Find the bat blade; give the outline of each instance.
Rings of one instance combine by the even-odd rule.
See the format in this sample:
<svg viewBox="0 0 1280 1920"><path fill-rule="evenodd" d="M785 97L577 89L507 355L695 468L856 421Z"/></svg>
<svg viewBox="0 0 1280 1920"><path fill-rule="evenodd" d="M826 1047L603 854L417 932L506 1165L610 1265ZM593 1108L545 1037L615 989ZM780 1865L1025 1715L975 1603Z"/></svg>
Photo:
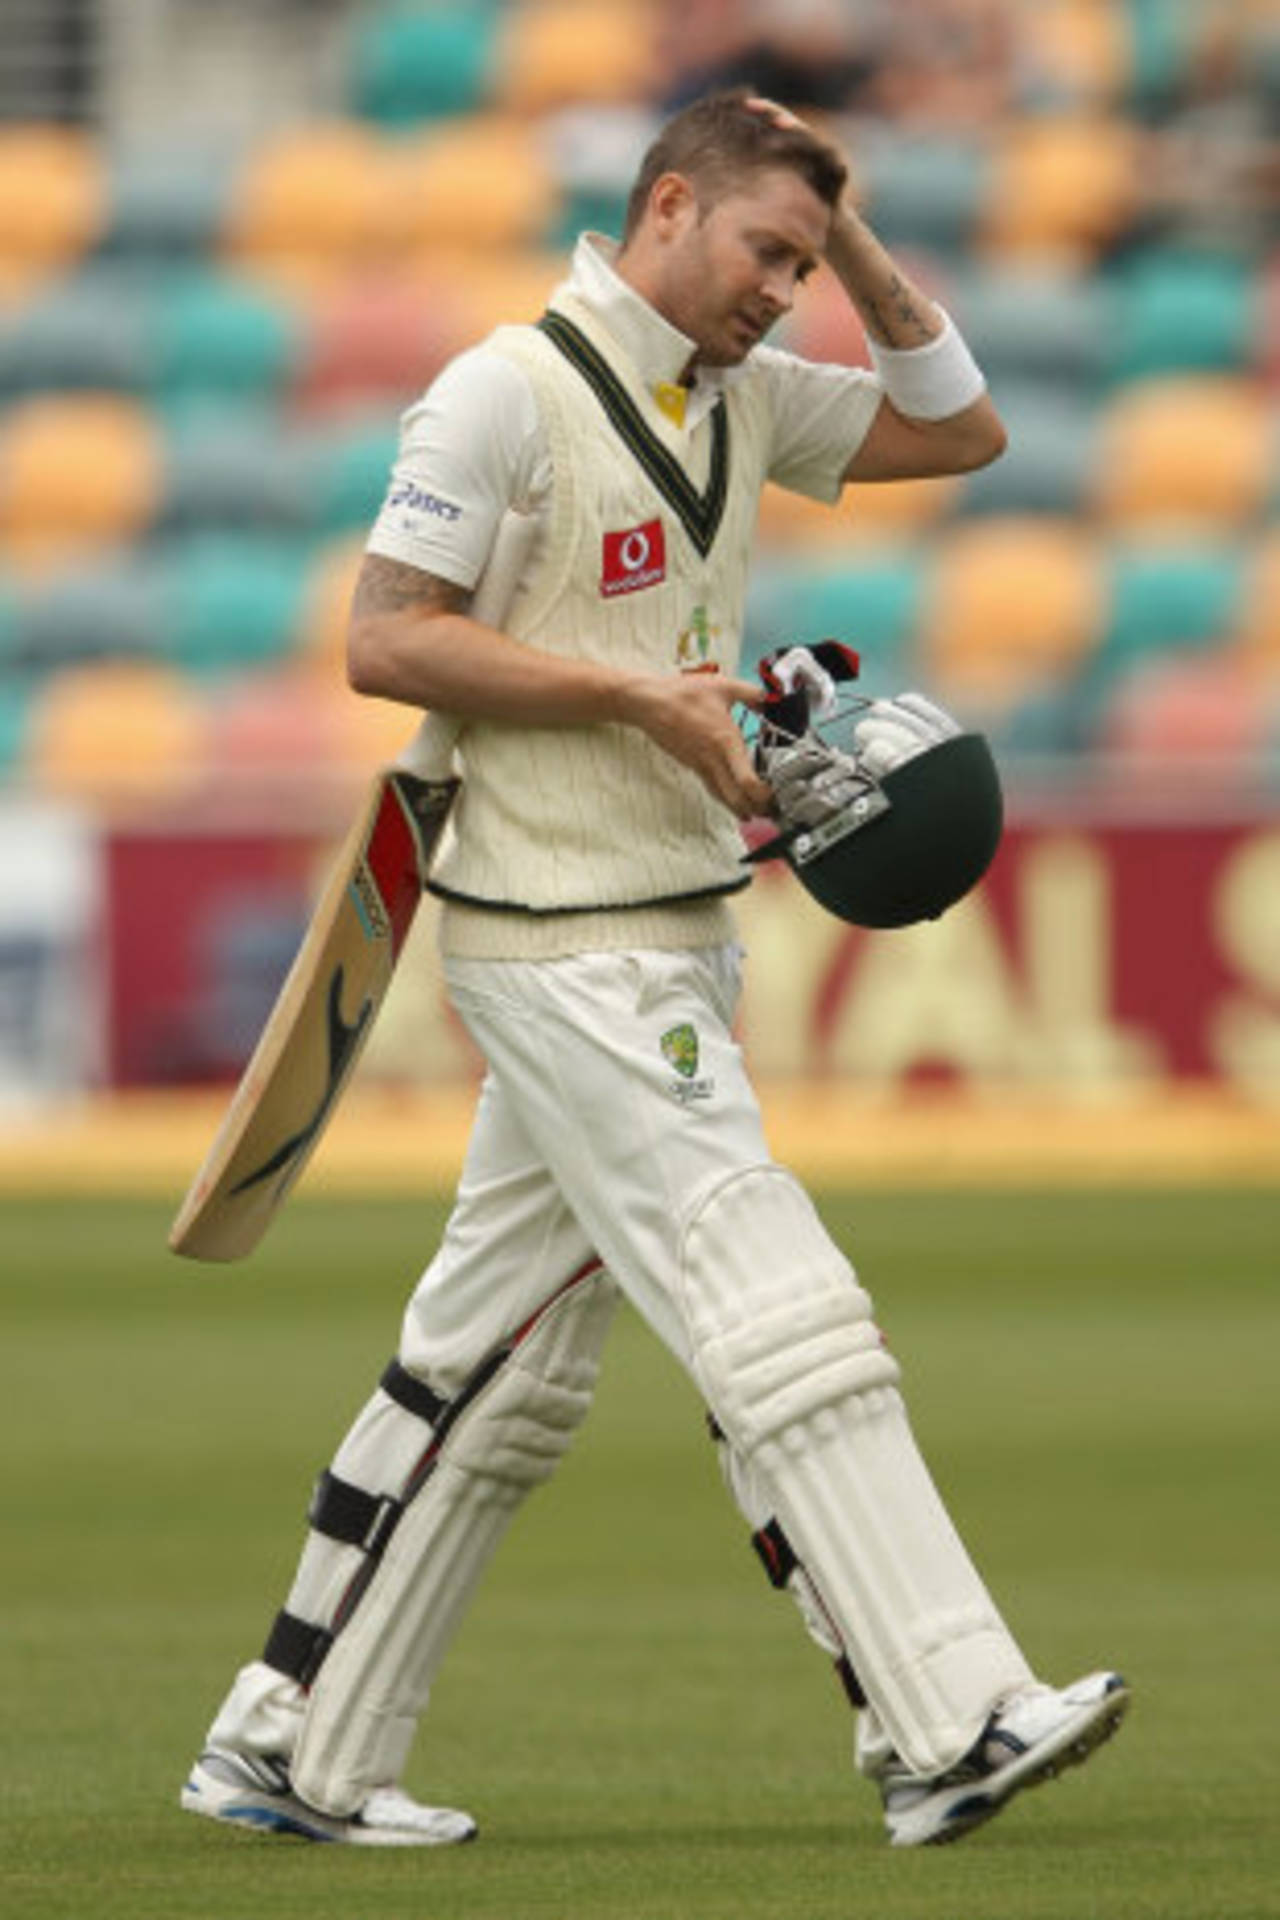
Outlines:
<svg viewBox="0 0 1280 1920"><path fill-rule="evenodd" d="M461 782L450 773L457 724L444 715L428 714L397 763L379 773L330 873L301 947L211 1147L170 1230L169 1245L176 1253L203 1260L228 1262L252 1251L305 1166L355 1066L386 992ZM512 510L504 515L471 609L473 619L502 626L537 534L534 517Z"/></svg>
<svg viewBox="0 0 1280 1920"><path fill-rule="evenodd" d="M169 1245L177 1254L208 1261L231 1261L253 1251L305 1166L363 1050L416 912L434 852L460 783L455 779L427 780L393 768L379 774L332 868L307 932L216 1137L170 1230Z"/></svg>

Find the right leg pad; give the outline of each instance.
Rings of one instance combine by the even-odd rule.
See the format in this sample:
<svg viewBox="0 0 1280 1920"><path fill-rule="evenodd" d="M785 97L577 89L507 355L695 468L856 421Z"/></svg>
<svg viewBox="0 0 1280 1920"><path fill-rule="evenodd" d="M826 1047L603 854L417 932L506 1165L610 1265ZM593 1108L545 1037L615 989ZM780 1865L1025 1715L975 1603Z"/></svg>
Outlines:
<svg viewBox="0 0 1280 1920"><path fill-rule="evenodd" d="M705 1194L685 1228L681 1282L696 1378L729 1445L760 1490L751 1503L782 1526L820 1610L808 1623L819 1640L823 1614L905 1764L924 1772L951 1765L971 1745L997 1696L1027 1683L1030 1674L956 1534L915 1445L897 1387L898 1369L872 1321L870 1300L827 1235L807 1195L782 1167L767 1166L738 1171Z"/></svg>

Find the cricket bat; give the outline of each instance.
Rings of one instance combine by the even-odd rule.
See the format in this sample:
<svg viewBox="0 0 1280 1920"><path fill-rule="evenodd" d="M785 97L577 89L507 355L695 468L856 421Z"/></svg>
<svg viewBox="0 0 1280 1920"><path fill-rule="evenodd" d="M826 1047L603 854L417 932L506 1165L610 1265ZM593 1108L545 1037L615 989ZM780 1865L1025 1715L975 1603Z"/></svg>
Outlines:
<svg viewBox="0 0 1280 1920"><path fill-rule="evenodd" d="M456 726L446 715L428 715L397 762L379 771L332 867L305 936L216 1136L171 1227L168 1244L175 1253L207 1261L231 1261L252 1252L305 1167L355 1069L395 970L460 784L451 769ZM506 618L531 543L533 519L513 512L505 516L470 611L475 618L500 627Z"/></svg>

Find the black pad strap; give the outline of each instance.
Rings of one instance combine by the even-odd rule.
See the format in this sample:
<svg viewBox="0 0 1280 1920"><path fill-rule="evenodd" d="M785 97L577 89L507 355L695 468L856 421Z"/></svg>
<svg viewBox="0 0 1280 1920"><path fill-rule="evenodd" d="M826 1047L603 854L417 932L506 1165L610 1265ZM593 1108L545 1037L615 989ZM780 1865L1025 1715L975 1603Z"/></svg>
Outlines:
<svg viewBox="0 0 1280 1920"><path fill-rule="evenodd" d="M400 1502L388 1495L378 1496L325 1470L317 1482L308 1514L309 1526L331 1539L360 1548L376 1559L382 1553L403 1511Z"/></svg>
<svg viewBox="0 0 1280 1920"><path fill-rule="evenodd" d="M771 1584L778 1589L785 1587L790 1576L800 1563L779 1523L775 1519L768 1522L751 1536L752 1543L761 1560Z"/></svg>
<svg viewBox="0 0 1280 1920"><path fill-rule="evenodd" d="M866 1694L848 1657L842 1654L836 1661L836 1670L850 1705L855 1708L865 1708L868 1703Z"/></svg>
<svg viewBox="0 0 1280 1920"><path fill-rule="evenodd" d="M427 1384L408 1372L397 1359L393 1358L384 1372L379 1383L383 1391L406 1411L419 1418L434 1429L438 1427L449 1403L431 1389Z"/></svg>
<svg viewBox="0 0 1280 1920"><path fill-rule="evenodd" d="M310 1686L322 1665L334 1637L329 1631L282 1610L275 1619L262 1655L265 1664L293 1679L305 1687Z"/></svg>
<svg viewBox="0 0 1280 1920"><path fill-rule="evenodd" d="M780 1524L774 1518L751 1536L752 1543L764 1566L771 1584L776 1588L785 1588L791 1575L801 1564ZM836 1672L850 1705L858 1709L867 1706L867 1697L851 1661L843 1652L835 1661Z"/></svg>

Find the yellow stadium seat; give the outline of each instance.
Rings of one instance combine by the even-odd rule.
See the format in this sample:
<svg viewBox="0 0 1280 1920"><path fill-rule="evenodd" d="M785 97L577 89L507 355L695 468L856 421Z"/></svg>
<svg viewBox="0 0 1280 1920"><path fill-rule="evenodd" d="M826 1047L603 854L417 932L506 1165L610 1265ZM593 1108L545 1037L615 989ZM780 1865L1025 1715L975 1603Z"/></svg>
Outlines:
<svg viewBox="0 0 1280 1920"><path fill-rule="evenodd" d="M1272 468L1273 417L1260 386L1244 377L1189 376L1145 381L1120 390L1103 417L1093 491L1095 503L1106 520L1119 528L1156 523L1182 523L1229 529L1245 524L1265 507Z"/></svg>
<svg viewBox="0 0 1280 1920"><path fill-rule="evenodd" d="M31 124L0 127L0 277L10 292L79 261L104 229L107 199L104 172L94 141L82 130L51 125Z"/></svg>
<svg viewBox="0 0 1280 1920"><path fill-rule="evenodd" d="M1124 9L1113 0L1037 0L1037 5L1023 10L1019 22L1023 59L1031 84L1058 99L1103 105L1123 99L1132 67L1131 38Z"/></svg>
<svg viewBox="0 0 1280 1920"><path fill-rule="evenodd" d="M346 643L352 599L364 552L365 539L362 535L328 544L309 575L300 635L300 662L334 685L344 684L346 675Z"/></svg>
<svg viewBox="0 0 1280 1920"><path fill-rule="evenodd" d="M198 791L206 770L206 729L203 711L190 690L173 671L150 663L108 661L67 669L50 680L32 718L22 769L33 787L42 792L122 809L159 799L174 800Z"/></svg>
<svg viewBox="0 0 1280 1920"><path fill-rule="evenodd" d="M649 98L658 80L655 8L645 0L526 0L526 4L510 9L497 46L493 90L498 103L509 110L536 113L581 102L637 102Z"/></svg>
<svg viewBox="0 0 1280 1920"><path fill-rule="evenodd" d="M938 547L920 624L925 681L945 699L950 694L998 708L1035 688L1060 681L1102 637L1107 600L1106 574L1096 542L1084 527L1066 518L1009 516L956 525Z"/></svg>
<svg viewBox="0 0 1280 1920"><path fill-rule="evenodd" d="M355 774L365 774L395 758L411 740L422 718L421 712L395 702L359 696L338 684L333 691L334 722L338 735L340 761Z"/></svg>
<svg viewBox="0 0 1280 1920"><path fill-rule="evenodd" d="M1001 257L1047 256L1063 262L1091 260L1130 225L1141 190L1139 133L1129 122L1103 115L1054 114L1012 121L996 139L979 238L983 250Z"/></svg>
<svg viewBox="0 0 1280 1920"><path fill-rule="evenodd" d="M1122 390L1104 415L1099 460L1099 504L1110 517L1121 519L1194 519L1230 527L1266 510L1274 459L1275 415L1262 384L1244 376L1188 375L1142 381Z"/></svg>
<svg viewBox="0 0 1280 1920"><path fill-rule="evenodd" d="M952 509L961 485L956 477L848 487L834 508L778 487L766 487L761 504L758 535L765 546L782 551L844 548L864 540L874 542L901 537L911 537L937 524Z"/></svg>
<svg viewBox="0 0 1280 1920"><path fill-rule="evenodd" d="M423 285L436 288L456 318L460 339L471 345L499 324L538 320L551 294L568 272L568 261L561 255L535 251L491 251L485 254L461 254L455 249L427 249L419 256L418 269Z"/></svg>
<svg viewBox="0 0 1280 1920"><path fill-rule="evenodd" d="M38 565L62 552L128 540L138 535L155 517L162 492L162 453L155 423L143 405L118 394L47 394L24 400L9 411L0 430L0 552L12 565Z"/></svg>
<svg viewBox="0 0 1280 1920"><path fill-rule="evenodd" d="M559 190L536 129L504 116L474 116L433 129L401 145L396 155L396 194L411 244L417 247L455 248L476 251L533 246L548 229L559 206Z"/></svg>
<svg viewBox="0 0 1280 1920"><path fill-rule="evenodd" d="M251 268L281 269L305 279L309 271L347 272L362 264L396 254L406 238L393 149L382 136L354 121L298 128L256 146L234 188L223 227L223 248L229 262Z"/></svg>
<svg viewBox="0 0 1280 1920"><path fill-rule="evenodd" d="M1280 528L1276 528L1257 543L1246 565L1241 617L1234 650L1242 666L1255 677L1261 676L1280 687Z"/></svg>

